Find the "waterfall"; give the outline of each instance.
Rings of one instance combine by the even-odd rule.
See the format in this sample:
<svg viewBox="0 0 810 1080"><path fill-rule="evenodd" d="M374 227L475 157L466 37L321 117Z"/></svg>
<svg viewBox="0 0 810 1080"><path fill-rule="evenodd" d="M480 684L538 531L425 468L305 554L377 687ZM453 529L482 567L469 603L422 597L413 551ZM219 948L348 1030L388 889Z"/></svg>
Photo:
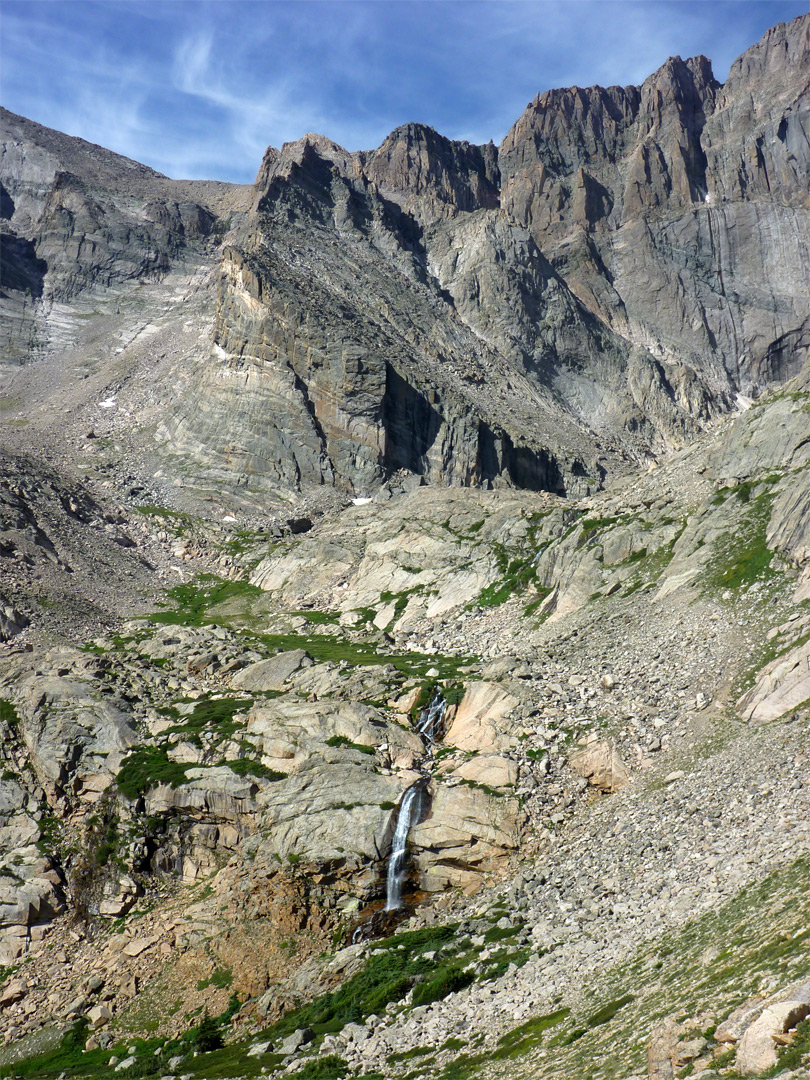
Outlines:
<svg viewBox="0 0 810 1080"><path fill-rule="evenodd" d="M422 709L417 720L417 731L431 743L442 736L442 726L447 703L437 686L429 704Z"/></svg>
<svg viewBox="0 0 810 1080"><path fill-rule="evenodd" d="M421 709L415 726L424 743L426 754L421 767L423 775L404 792L399 809L387 867L387 886L385 912L394 912L403 909L402 888L406 871L408 851L408 838L411 827L417 822L423 806L423 796L429 783L433 762L433 744L443 736L443 726L447 705L440 688L436 686L429 703Z"/></svg>
<svg viewBox="0 0 810 1080"><path fill-rule="evenodd" d="M385 912L396 911L402 907L402 890L407 858L407 840L410 829L421 809L421 797L426 781L420 778L405 791L400 806L387 869L387 894Z"/></svg>

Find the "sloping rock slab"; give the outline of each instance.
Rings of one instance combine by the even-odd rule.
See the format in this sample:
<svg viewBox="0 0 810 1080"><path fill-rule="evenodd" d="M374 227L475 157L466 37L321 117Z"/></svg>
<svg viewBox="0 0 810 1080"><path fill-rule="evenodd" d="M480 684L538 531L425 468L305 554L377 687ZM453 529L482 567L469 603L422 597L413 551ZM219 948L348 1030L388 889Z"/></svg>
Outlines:
<svg viewBox="0 0 810 1080"><path fill-rule="evenodd" d="M504 732L504 721L520 702L498 683L476 682L469 684L451 726L445 736L445 743L463 750L500 749Z"/></svg>
<svg viewBox="0 0 810 1080"><path fill-rule="evenodd" d="M238 673L232 680L233 687L239 689L252 692L277 691L282 689L293 674L301 668L311 666L313 662L303 649L284 651L270 658L251 665Z"/></svg>
<svg viewBox="0 0 810 1080"><path fill-rule="evenodd" d="M737 702L741 717L748 722L760 723L772 720L799 706L810 698L810 640L790 651L787 655L778 658L764 668L754 686Z"/></svg>

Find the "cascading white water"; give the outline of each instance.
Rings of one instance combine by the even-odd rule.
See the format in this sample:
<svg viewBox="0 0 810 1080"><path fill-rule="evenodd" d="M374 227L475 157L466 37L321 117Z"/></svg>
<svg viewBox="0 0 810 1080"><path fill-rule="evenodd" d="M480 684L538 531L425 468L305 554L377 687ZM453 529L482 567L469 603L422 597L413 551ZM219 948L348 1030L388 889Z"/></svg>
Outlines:
<svg viewBox="0 0 810 1080"><path fill-rule="evenodd" d="M437 687L429 704L421 710L417 723L417 731L432 743L441 733L441 727L447 705L446 701Z"/></svg>
<svg viewBox="0 0 810 1080"><path fill-rule="evenodd" d="M422 798L431 777L426 769L422 779L418 780L405 791L399 808L396 826L387 867L387 890L385 912L392 912L402 909L402 887L405 876L408 850L407 843L410 830L422 810ZM437 686L429 703L422 709L416 723L417 730L422 737L428 759L432 762L434 742L442 736L444 719L447 703Z"/></svg>
<svg viewBox="0 0 810 1080"><path fill-rule="evenodd" d="M413 821L418 815L421 808L421 797L425 781L419 779L405 791L400 806L387 869L387 894L385 912L395 911L402 907L402 888L407 858L407 839Z"/></svg>

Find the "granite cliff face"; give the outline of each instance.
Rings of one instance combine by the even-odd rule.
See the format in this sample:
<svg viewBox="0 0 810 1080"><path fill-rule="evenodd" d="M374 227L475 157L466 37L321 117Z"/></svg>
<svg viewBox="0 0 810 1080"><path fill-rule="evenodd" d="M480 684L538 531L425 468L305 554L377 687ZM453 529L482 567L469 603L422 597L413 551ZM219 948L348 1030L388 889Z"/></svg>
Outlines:
<svg viewBox="0 0 810 1080"><path fill-rule="evenodd" d="M578 474L598 484L599 470L584 444L577 455L560 429L561 414L614 450L658 453L681 444L735 400L795 374L806 354L808 250L806 109L807 19L776 28L735 64L725 88L716 83L706 58L672 59L640 87L550 91L532 103L498 148L455 143L415 124L395 130L376 151L352 154L316 135L267 154L257 177L255 212L236 234L224 265L217 341L257 376L255 358L303 393L297 404L309 461L294 463L296 479L343 483L363 494L395 465L440 482L487 483L498 477L520 486L576 491ZM230 269L235 257L250 265L252 307L240 294L245 282ZM491 396L474 392L481 383L514 393L504 415ZM537 431L553 432L553 458L530 437ZM306 282L288 294L296 257ZM376 321L374 359L363 336ZM414 435L403 442L403 419ZM289 334L307 327L295 345ZM274 293L284 295L281 316Z"/></svg>
<svg viewBox="0 0 810 1080"><path fill-rule="evenodd" d="M46 354L71 340L70 325L73 303L83 296L110 292L139 282L162 279L182 253L197 252L239 212L240 188L220 183L173 181L142 165L81 140L66 136L0 109L0 243L2 247L3 363L29 361L33 356Z"/></svg>
<svg viewBox="0 0 810 1080"><path fill-rule="evenodd" d="M6 114L3 156L3 239L10 356L77 344L76 310L126 283L168 279L196 266L214 314L191 358L172 347L185 392L174 405L167 372L164 414L156 426L160 454L199 485L206 471L223 486L261 499L326 486L365 497L401 469L441 484L514 486L575 494L599 487L605 473L659 457L684 444L737 402L796 375L806 354L810 326L806 282L810 273L810 209L808 205L808 18L777 26L734 64L725 86L715 81L707 58L671 59L641 86L551 90L531 103L498 147L454 142L417 123L398 127L377 150L349 153L323 136L311 135L266 153L253 189L168 180L136 164Z"/></svg>
<svg viewBox="0 0 810 1080"><path fill-rule="evenodd" d="M502 206L531 229L538 243L581 300L622 336L706 379L715 393L749 393L796 373L803 360L807 331L806 282L808 271L808 69L810 20L803 18L776 27L735 62L725 85L718 84L705 57L670 60L640 87L551 91L535 99L505 138L498 159L502 180Z"/></svg>

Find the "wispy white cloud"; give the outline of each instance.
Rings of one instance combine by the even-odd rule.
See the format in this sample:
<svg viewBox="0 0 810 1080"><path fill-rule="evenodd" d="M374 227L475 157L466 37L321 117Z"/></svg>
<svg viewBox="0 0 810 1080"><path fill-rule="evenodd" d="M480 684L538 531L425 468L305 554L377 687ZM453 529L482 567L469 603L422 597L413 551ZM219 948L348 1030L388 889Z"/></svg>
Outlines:
<svg viewBox="0 0 810 1080"><path fill-rule="evenodd" d="M321 131L350 149L375 147L395 125L414 119L428 123L449 136L477 142L499 140L535 94L553 86L639 83L671 54L710 56L721 79L735 56L757 39L769 25L807 10L806 0L526 0L393 0L378 2L311 0L215 0L168 3L128 0L74 0L70 4L28 0L5 0L1 44L4 105L39 121L96 142L176 176L252 180L266 146L294 139L309 130Z"/></svg>

